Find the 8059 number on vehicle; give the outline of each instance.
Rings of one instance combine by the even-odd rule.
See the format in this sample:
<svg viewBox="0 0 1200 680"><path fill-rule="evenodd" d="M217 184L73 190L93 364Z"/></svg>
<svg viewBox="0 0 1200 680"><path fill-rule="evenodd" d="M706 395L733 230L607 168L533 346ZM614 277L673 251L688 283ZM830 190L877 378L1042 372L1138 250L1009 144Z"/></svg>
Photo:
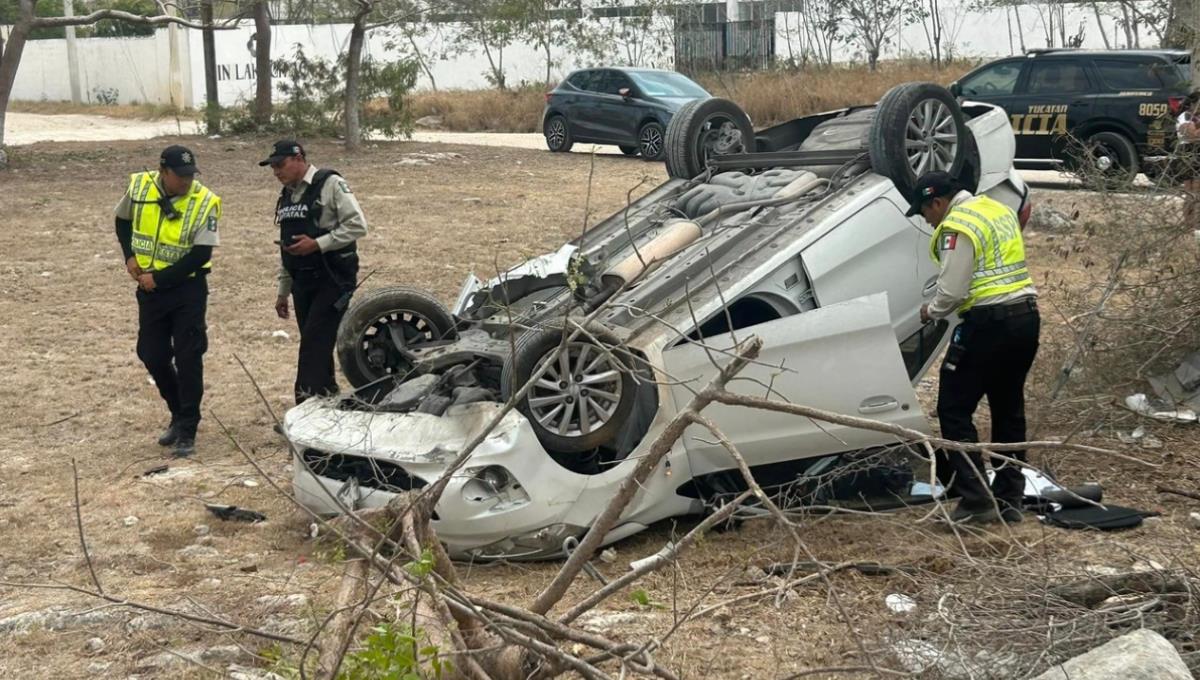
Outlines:
<svg viewBox="0 0 1200 680"><path fill-rule="evenodd" d="M1144 103L1139 106L1138 115L1144 117L1158 117L1167 115L1169 110L1168 104L1164 103Z"/></svg>

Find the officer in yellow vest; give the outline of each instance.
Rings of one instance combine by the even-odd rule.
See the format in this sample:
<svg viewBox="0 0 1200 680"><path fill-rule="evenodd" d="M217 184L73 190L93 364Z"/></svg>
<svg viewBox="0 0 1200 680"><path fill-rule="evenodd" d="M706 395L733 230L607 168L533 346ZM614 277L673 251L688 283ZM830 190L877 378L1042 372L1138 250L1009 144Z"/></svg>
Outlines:
<svg viewBox="0 0 1200 680"><path fill-rule="evenodd" d="M1040 319L1036 303L1037 293L1026 265L1020 221L1010 208L984 195L974 196L945 172L930 172L919 178L909 216L919 214L935 229L929 252L941 268L934 299L921 308L922 319L927 322L957 313L963 321L955 329L940 372L938 414L942 435L956 441L979 442L972 417L982 397L987 396L992 418L991 440L1000 444L1027 441L1023 387L1039 345ZM950 519L957 522L1020 522L1024 480L1020 467L994 463L995 475L989 496L981 453L941 452L938 457L938 474L951 493L961 498ZM1003 454L1024 462L1025 451Z"/></svg>
<svg viewBox="0 0 1200 680"><path fill-rule="evenodd" d="M116 231L130 277L137 283L136 297L139 310L137 354L147 368L171 414L170 424L157 441L160 445L173 447L173 455L181 457L193 454L203 392L203 355L207 348L205 315L208 291L206 276L211 268L212 249L219 245L218 224L221 214L221 199L198 181L194 154L184 146L172 145L162 151L158 172L141 172L131 175L128 188L115 210Z"/></svg>

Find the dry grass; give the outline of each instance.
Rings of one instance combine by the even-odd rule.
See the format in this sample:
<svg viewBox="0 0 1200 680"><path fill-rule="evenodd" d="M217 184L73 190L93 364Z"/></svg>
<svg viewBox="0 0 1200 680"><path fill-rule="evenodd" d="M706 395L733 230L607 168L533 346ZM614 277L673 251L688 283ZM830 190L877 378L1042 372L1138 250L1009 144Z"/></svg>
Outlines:
<svg viewBox="0 0 1200 680"><path fill-rule="evenodd" d="M881 64L879 71L871 72L861 65L820 69L729 74L706 74L695 78L716 96L732 99L744 108L758 127L769 126L795 117L832 109L873 102L896 83L911 81L930 81L947 84L967 71L973 65L963 62L936 68L926 62L891 62ZM546 88L534 87L517 90L451 90L415 93L407 99L414 117L439 116L445 129L453 131L539 132Z"/></svg>
<svg viewBox="0 0 1200 680"><path fill-rule="evenodd" d="M84 104L77 105L67 101L12 101L7 109L14 112L49 115L75 114L98 115L124 119L154 120L176 118L188 120L196 119L201 116L201 111L189 109L177 109L171 106L154 104L132 104L118 105Z"/></svg>

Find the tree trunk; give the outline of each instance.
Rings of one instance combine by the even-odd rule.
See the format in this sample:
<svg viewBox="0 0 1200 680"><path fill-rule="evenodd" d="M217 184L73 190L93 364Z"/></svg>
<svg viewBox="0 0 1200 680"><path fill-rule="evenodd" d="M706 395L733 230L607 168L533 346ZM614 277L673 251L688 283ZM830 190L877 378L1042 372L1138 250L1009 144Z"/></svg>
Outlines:
<svg viewBox="0 0 1200 680"><path fill-rule="evenodd" d="M1027 50L1024 38L1024 33L1020 15L1020 6L1016 5L1013 9L1017 25L1017 35L1018 35L1021 54L1025 54Z"/></svg>
<svg viewBox="0 0 1200 680"><path fill-rule="evenodd" d="M437 92L438 90L435 78L426 58L415 41L414 37L409 29L405 28L404 32L416 56L418 64L429 79L432 91Z"/></svg>
<svg viewBox="0 0 1200 680"><path fill-rule="evenodd" d="M360 2L360 9L355 15L347 52L346 81L344 107L345 133L346 148L350 150L357 149L361 141L359 93L361 70L361 59L365 38L367 16L371 10L371 6L365 2Z"/></svg>
<svg viewBox="0 0 1200 680"><path fill-rule="evenodd" d="M220 133L221 117L218 94L215 49L215 38L213 28L213 0L202 0L201 9L202 20L206 27L203 33L203 49L205 73L206 105L206 126L208 134Z"/></svg>
<svg viewBox="0 0 1200 680"><path fill-rule="evenodd" d="M272 113L272 76L270 55L271 41L271 28L268 2L260 1L255 4L254 13L256 43L256 89L254 111L254 120L260 127L269 124Z"/></svg>
<svg viewBox="0 0 1200 680"><path fill-rule="evenodd" d="M0 169L7 167L7 157L4 151L4 129L7 107L15 81L17 71L30 28L26 17L22 16L13 26L6 41L0 41ZM22 2L22 10L26 3ZM32 6L30 2L30 11Z"/></svg>
<svg viewBox="0 0 1200 680"><path fill-rule="evenodd" d="M1097 22L1098 28L1104 43L1106 50L1111 48L1110 42L1107 33L1104 28L1098 5L1096 2L1092 2L1091 5Z"/></svg>

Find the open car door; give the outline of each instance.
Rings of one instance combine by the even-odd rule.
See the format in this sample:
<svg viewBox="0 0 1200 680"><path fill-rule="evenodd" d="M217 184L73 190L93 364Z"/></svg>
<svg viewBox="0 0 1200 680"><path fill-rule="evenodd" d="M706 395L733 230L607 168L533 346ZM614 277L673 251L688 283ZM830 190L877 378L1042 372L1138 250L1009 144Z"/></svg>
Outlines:
<svg viewBox="0 0 1200 680"><path fill-rule="evenodd" d="M764 344L758 363L749 365L727 385L730 391L804 405L843 414L880 420L928 433L927 422L908 378L890 318L886 293L879 293L737 330L737 339L759 336ZM714 404L703 412L735 443L751 467L899 443L894 436L822 422L783 413ZM685 383L670 387L677 408L682 408L693 397L688 388L701 389L718 372L705 348L689 343L663 352L665 369L672 380ZM683 438L695 476L737 467L726 451L705 429L692 425ZM710 348L731 349L735 343L730 333L706 339ZM726 357L712 354L722 364Z"/></svg>

